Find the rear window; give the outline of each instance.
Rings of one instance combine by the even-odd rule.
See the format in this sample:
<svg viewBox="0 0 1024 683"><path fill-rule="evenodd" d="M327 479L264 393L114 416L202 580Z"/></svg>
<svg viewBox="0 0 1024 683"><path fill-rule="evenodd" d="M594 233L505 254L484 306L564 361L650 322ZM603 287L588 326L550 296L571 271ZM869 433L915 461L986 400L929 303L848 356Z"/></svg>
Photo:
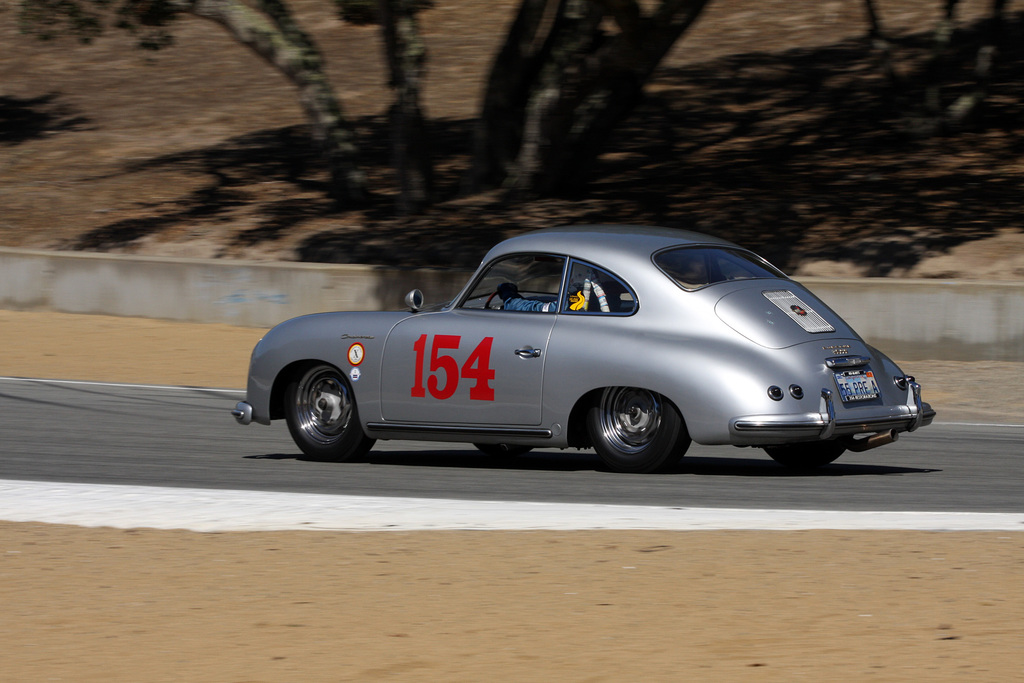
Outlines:
<svg viewBox="0 0 1024 683"><path fill-rule="evenodd" d="M688 290L694 290L711 284L733 280L767 278L785 278L784 274L766 261L752 253L741 250L722 247L681 247L660 252L654 255L654 263L681 287Z"/></svg>

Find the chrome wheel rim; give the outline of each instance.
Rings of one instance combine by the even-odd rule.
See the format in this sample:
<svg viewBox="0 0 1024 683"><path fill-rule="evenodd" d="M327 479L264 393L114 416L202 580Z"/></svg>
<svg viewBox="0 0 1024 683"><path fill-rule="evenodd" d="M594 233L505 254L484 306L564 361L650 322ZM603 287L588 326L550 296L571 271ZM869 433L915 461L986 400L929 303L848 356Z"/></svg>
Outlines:
<svg viewBox="0 0 1024 683"><path fill-rule="evenodd" d="M600 412L601 428L606 440L617 449L625 453L634 454L639 453L646 449L657 436L662 420L662 406L656 395L647 390L632 388L616 388L606 390L602 397Z"/></svg>
<svg viewBox="0 0 1024 683"><path fill-rule="evenodd" d="M337 440L347 427L351 418L353 406L347 385L334 369L321 367L311 371L301 380L296 393L296 412L300 429L311 439L322 444L330 444Z"/></svg>

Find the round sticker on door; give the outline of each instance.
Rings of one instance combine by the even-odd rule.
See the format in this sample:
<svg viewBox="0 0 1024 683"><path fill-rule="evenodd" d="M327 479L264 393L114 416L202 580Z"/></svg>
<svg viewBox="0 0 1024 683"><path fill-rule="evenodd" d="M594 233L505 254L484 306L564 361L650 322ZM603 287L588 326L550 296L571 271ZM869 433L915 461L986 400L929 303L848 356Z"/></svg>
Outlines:
<svg viewBox="0 0 1024 683"><path fill-rule="evenodd" d="M351 365L356 366L362 363L365 356L365 349L361 343L354 343L349 347L347 355Z"/></svg>

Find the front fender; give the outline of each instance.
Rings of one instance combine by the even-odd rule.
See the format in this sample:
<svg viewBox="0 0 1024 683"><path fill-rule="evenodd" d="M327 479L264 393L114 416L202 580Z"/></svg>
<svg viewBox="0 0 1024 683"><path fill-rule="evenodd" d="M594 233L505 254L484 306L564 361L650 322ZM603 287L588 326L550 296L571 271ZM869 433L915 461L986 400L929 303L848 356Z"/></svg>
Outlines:
<svg viewBox="0 0 1024 683"><path fill-rule="evenodd" d="M247 402L252 408L252 421L265 424L282 417L280 401L284 386L294 371L319 361L336 367L349 376L362 418L369 419L379 413L379 381L384 343L390 328L411 314L404 312L353 312L316 314L288 320L270 330L257 344L250 360L247 388ZM349 354L355 344L362 347L359 353Z"/></svg>

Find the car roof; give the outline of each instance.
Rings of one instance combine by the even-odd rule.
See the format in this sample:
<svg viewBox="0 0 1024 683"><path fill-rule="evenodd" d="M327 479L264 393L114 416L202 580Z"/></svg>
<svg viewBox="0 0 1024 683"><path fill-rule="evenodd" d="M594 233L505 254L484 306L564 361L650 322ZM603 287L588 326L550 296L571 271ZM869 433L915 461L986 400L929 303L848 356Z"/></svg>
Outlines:
<svg viewBox="0 0 1024 683"><path fill-rule="evenodd" d="M709 245L736 247L732 242L702 233L672 228L634 225L573 225L534 231L510 238L496 245L488 254L486 260L510 253L523 252L540 252L566 254L585 259L614 260L616 255L632 254L648 258L651 253L668 247L704 244Z"/></svg>

